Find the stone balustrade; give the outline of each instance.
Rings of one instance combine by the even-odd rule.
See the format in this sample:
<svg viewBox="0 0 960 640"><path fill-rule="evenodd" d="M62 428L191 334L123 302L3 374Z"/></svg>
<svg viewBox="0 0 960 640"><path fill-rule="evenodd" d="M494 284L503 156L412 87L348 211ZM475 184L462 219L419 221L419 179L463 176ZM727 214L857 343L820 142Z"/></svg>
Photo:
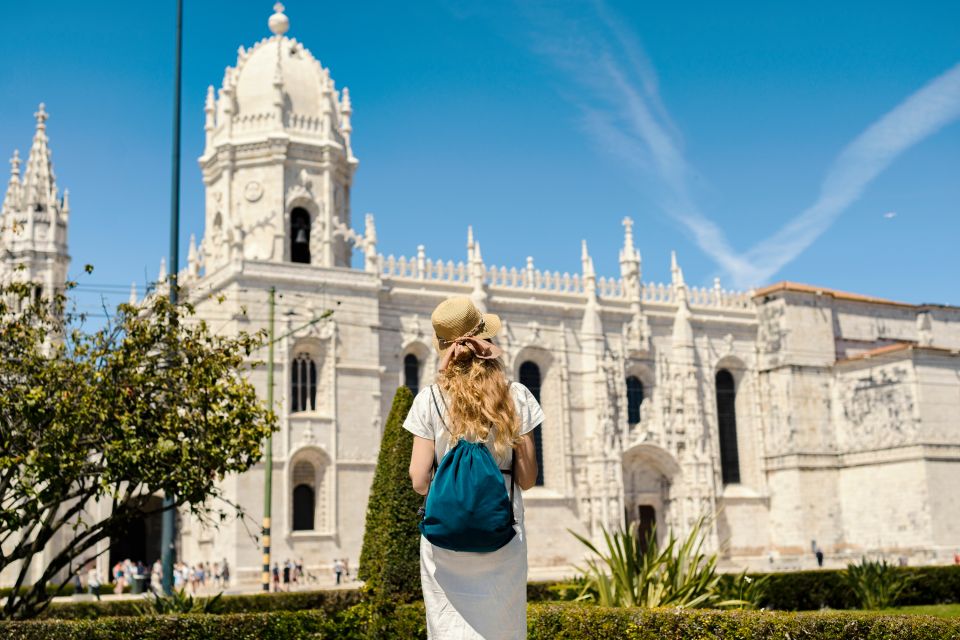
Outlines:
<svg viewBox="0 0 960 640"><path fill-rule="evenodd" d="M532 262L528 262L527 266L523 268L487 265L482 266L484 283L487 287L534 291L555 294L570 294L580 296L585 295L585 281L582 275L533 268ZM391 279L423 280L440 283L465 284L470 282L470 266L464 262L433 260L426 257L421 250L418 255L409 257L380 256L381 277ZM687 287L688 300L692 307L711 307L733 309L748 309L751 304L750 292L730 291L715 286L711 287ZM643 283L640 292L640 301L644 303L661 304L677 304L676 290L671 284L655 283ZM597 294L600 298L612 300L618 299L626 300L630 297L622 278L600 277L596 279Z"/></svg>

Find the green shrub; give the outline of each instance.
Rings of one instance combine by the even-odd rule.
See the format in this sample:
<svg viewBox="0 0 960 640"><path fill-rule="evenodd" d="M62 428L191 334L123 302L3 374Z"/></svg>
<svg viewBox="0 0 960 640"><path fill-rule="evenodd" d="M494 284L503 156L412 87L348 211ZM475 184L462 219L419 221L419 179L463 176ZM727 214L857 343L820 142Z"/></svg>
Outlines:
<svg viewBox="0 0 960 640"><path fill-rule="evenodd" d="M360 590L352 589L278 593L264 593L248 595L225 595L219 599L219 613L226 614L283 611L320 610L329 616L359 603L361 599ZM40 615L43 618L76 619L95 619L103 617L132 616L140 615L140 610L145 600L135 599L124 600L63 602L54 603ZM197 602L204 603L208 598L197 598Z"/></svg>
<svg viewBox="0 0 960 640"><path fill-rule="evenodd" d="M754 574L756 576L768 576L763 599L759 605L764 608L788 611L808 611L826 608L837 609L847 609L856 607L856 603L844 582L840 570L814 570L807 571Z"/></svg>
<svg viewBox="0 0 960 640"><path fill-rule="evenodd" d="M771 640L960 640L960 621L939 619L927 616L884 615L854 612L804 613L667 609L618 609L571 603L558 604L533 604L528 607L528 640L659 640L663 638L674 640L762 639ZM386 615L369 602L353 606L333 616L317 611L216 615L156 616L141 618L106 618L95 621L70 621L48 620L21 622L0 622L0 637L16 640L216 640L237 639L348 640L420 640L426 638L423 603L396 606Z"/></svg>
<svg viewBox="0 0 960 640"><path fill-rule="evenodd" d="M764 574L753 574L753 577L769 576L760 606L771 609L799 611L827 608L836 609L849 609L858 607L858 602L855 595L845 583L843 570L815 570ZM910 605L960 603L960 566L932 566L928 567L896 567L895 571L907 577L909 582L898 599L898 604L905 606Z"/></svg>
<svg viewBox="0 0 960 640"><path fill-rule="evenodd" d="M77 594L72 582L63 585L47 584L45 587L46 592L52 597L63 596L71 596ZM115 583L106 583L100 585L98 590L101 595L114 594ZM0 587L0 600L4 599L13 591L13 587ZM25 594L29 589L26 587L22 587L18 590L21 594ZM124 593L128 593L132 590L129 585L124 588ZM84 594L88 593L85 586L80 593Z"/></svg>
<svg viewBox="0 0 960 640"><path fill-rule="evenodd" d="M381 442L379 456L369 498L363 544L361 553L359 578L365 581L373 597L395 603L410 602L421 597L419 562L419 532L417 526L417 512L423 500L411 487L408 471L414 436L403 429L402 425L413 402L413 395L406 386L397 389Z"/></svg>
<svg viewBox="0 0 960 640"><path fill-rule="evenodd" d="M327 634L329 620L323 612L276 612L268 613L220 615L197 615L105 618L98 620L44 620L17 622L0 622L0 636L8 640L229 640L237 639L278 640L301 640L337 637Z"/></svg>
<svg viewBox="0 0 960 640"><path fill-rule="evenodd" d="M900 569L910 578L910 582L901 594L899 601L901 605L936 604L960 603L960 565L947 566L911 567Z"/></svg>
<svg viewBox="0 0 960 640"><path fill-rule="evenodd" d="M817 639L824 640L960 640L960 622L923 616L884 615L846 612L806 613L664 609L613 609L595 606L541 604L528 607L528 640L589 640L593 639L658 640L665 638L680 640L752 639L777 640Z"/></svg>
<svg viewBox="0 0 960 640"><path fill-rule="evenodd" d="M335 614L326 628L327 637L339 640L376 640L392 638L411 639L426 638L426 625L425 610L422 602L397 605L378 599L372 599Z"/></svg>

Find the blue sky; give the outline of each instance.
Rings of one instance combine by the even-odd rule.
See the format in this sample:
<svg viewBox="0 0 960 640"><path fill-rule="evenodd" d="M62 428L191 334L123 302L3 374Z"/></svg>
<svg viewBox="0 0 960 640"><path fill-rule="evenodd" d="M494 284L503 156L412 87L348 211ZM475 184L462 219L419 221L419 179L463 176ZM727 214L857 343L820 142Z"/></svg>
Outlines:
<svg viewBox="0 0 960 640"><path fill-rule="evenodd" d="M689 282L744 287L788 279L912 302L960 303L957 249L960 225L960 3L797 3L507 2L461 3L445 0L334 3L291 0L285 3L293 35L329 68L339 87L349 85L354 108L354 149L361 162L352 193L355 226L367 211L376 214L381 252L411 255L422 242L432 258L464 259L466 227L474 224L487 263L521 267L529 254L541 269L578 271L580 239L587 239L600 275L616 275L623 216L633 216L646 281L669 281L669 251L676 250ZM167 254L174 2L82 3L50 0L4 7L10 33L0 41L0 154L28 151L37 103L44 100L59 186L70 188L72 273L92 262L81 304L95 311L101 292L155 279L160 257ZM203 148L203 102L207 84L220 85L224 67L236 63L236 49L266 36L271 1L186 0L184 46L182 207L183 257L190 232L202 236L202 185L196 160Z"/></svg>

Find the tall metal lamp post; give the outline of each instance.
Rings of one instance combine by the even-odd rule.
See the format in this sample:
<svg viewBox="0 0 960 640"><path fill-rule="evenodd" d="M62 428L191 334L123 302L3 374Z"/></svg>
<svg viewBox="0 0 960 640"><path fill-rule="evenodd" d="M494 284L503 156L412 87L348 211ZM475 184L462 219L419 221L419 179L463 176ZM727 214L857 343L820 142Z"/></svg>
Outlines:
<svg viewBox="0 0 960 640"><path fill-rule="evenodd" d="M169 258L169 296L173 304L178 303L179 233L180 144L181 86L182 19L183 7L183 0L177 0L177 7L175 57L172 168L171 197L171 216ZM173 571L175 559L175 521L174 496L165 493L163 504L161 541L162 547L162 586L164 594L171 595L173 587Z"/></svg>
<svg viewBox="0 0 960 640"><path fill-rule="evenodd" d="M262 588L263 592L269 592L271 579L271 533L273 464L272 433L266 437L264 460L265 479L264 484L264 506L262 542ZM274 410L274 371L275 367L274 344L296 333L301 330L332 316L332 311L326 311L319 315L312 318L307 322L290 330L279 336L275 335L276 288L271 286L269 290L268 305L269 312L267 378L267 404L270 410Z"/></svg>

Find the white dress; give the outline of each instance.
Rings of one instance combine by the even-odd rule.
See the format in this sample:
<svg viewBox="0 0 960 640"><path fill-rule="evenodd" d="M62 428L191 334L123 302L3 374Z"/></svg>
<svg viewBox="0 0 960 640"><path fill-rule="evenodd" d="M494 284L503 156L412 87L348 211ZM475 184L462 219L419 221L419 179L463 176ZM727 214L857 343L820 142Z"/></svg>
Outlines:
<svg viewBox="0 0 960 640"><path fill-rule="evenodd" d="M435 640L520 640L526 637L527 546L523 521L523 503L520 488L515 486L513 503L517 534L508 544L494 552L484 553L450 551L436 546L420 536L421 580L426 611L428 638ZM435 407L429 387L419 392L403 425L405 429L417 436L434 440L437 462L451 449L450 438ZM521 421L520 434L527 434L543 422L543 413L539 404L528 389L519 383L513 383L510 389ZM448 419L438 386L434 387L443 419ZM505 474L505 483L509 493L510 475ZM508 460L501 463L501 468L509 468Z"/></svg>

